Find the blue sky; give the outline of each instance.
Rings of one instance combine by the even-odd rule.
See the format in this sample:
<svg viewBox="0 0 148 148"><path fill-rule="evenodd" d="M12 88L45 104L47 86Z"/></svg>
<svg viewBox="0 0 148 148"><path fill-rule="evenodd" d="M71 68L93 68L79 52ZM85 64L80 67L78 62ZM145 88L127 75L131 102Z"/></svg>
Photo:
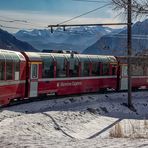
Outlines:
<svg viewBox="0 0 148 148"><path fill-rule="evenodd" d="M64 21L81 14L92 10L98 7L100 7L104 5L110 1L111 0L103 0L100 2L86 2L75 0L0 0L0 24L4 26L13 27L17 27L21 29L31 29L35 27L38 28L44 28L49 24L57 24ZM106 22L104 23L111 22L116 22L120 21L116 18L114 18L114 12L112 11L112 7L106 7L104 8L96 11L87 15L74 20L68 23L101 23ZM27 24L26 24L22 22L7 22L5 21L10 21L13 20L18 20L27 21ZM14 32L18 30L16 29L10 29L6 28L6 29ZM103 1L107 2L105 3L101 2Z"/></svg>

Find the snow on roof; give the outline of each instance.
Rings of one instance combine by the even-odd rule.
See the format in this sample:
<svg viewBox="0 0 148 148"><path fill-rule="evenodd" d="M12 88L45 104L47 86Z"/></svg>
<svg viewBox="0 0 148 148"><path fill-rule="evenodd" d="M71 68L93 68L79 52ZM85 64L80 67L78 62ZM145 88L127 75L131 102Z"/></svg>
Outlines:
<svg viewBox="0 0 148 148"><path fill-rule="evenodd" d="M25 61L25 57L19 52L15 51L7 50L0 49L0 59L13 60L11 59L18 61L18 60L23 61Z"/></svg>
<svg viewBox="0 0 148 148"><path fill-rule="evenodd" d="M35 57L36 56L40 55L40 56L44 57L45 55L45 57L50 56L50 57L52 56L54 58L58 57L65 58L68 60L72 59L70 58L75 58L80 60L81 61L94 61L106 63L117 63L117 61L115 57L114 56L104 55L93 55L77 54L65 54L61 53L63 54L59 53L36 53L39 55L36 55L34 54L33 56L33 53L31 53L32 59L34 55Z"/></svg>

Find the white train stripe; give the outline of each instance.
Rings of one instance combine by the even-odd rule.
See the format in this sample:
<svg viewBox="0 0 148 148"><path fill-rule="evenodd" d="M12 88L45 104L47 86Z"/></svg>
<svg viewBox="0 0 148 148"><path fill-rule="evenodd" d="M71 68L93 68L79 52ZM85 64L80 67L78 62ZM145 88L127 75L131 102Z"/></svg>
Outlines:
<svg viewBox="0 0 148 148"><path fill-rule="evenodd" d="M148 78L148 76L132 76L132 78Z"/></svg>
<svg viewBox="0 0 148 148"><path fill-rule="evenodd" d="M96 79L101 79L105 78L103 79L110 78L117 78L116 74L115 76L104 76L90 77L73 77L59 78L45 78L37 80L40 82L49 81L57 81L70 80L83 80Z"/></svg>
<svg viewBox="0 0 148 148"><path fill-rule="evenodd" d="M132 78L148 78L148 76L132 76ZM124 78L128 78L128 76L120 76L120 79Z"/></svg>
<svg viewBox="0 0 148 148"><path fill-rule="evenodd" d="M26 81L24 80L21 80L17 81L0 81L0 86L14 85L21 84L25 84Z"/></svg>
<svg viewBox="0 0 148 148"><path fill-rule="evenodd" d="M116 74L115 76L104 76L90 77L73 77L59 78L48 78L38 79L39 82L52 81L56 81L71 80L83 80L96 79L100 79L113 78L117 78ZM18 81L0 81L0 86L12 85L23 84L25 83L25 80L20 80ZM148 76L132 76L132 78L148 78ZM121 79L124 78L123 76Z"/></svg>

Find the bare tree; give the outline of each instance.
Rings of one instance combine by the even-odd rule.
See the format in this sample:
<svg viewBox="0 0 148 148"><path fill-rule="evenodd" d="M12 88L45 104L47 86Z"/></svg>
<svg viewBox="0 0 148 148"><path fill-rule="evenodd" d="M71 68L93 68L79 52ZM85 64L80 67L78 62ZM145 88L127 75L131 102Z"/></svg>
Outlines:
<svg viewBox="0 0 148 148"><path fill-rule="evenodd" d="M148 15L148 0L132 0L132 13L133 17L137 18L138 17L147 17ZM121 11L121 13L127 15L127 12L128 0L112 0L113 6L115 11L116 10Z"/></svg>

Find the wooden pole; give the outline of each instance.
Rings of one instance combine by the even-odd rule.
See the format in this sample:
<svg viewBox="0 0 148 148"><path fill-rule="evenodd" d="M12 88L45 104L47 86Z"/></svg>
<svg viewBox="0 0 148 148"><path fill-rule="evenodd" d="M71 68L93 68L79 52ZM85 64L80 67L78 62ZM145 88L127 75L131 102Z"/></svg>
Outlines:
<svg viewBox="0 0 148 148"><path fill-rule="evenodd" d="M131 64L132 48L132 0L128 0L128 13L127 22L128 20L127 26L128 30L127 35L127 40L128 52L128 56L127 61L128 59L127 63L128 61L128 107L131 108L133 107L132 102L132 83L131 68Z"/></svg>

